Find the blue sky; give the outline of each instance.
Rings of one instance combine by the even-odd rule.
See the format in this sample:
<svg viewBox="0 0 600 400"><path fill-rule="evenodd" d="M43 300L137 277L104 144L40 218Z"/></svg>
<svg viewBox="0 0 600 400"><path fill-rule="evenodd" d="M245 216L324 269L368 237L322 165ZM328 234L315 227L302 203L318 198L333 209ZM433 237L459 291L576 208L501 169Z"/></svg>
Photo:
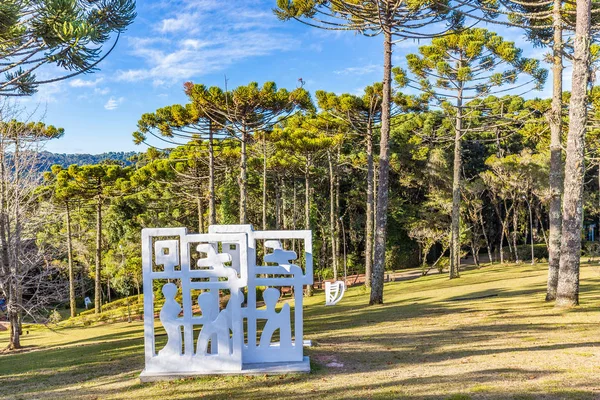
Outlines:
<svg viewBox="0 0 600 400"><path fill-rule="evenodd" d="M253 82L275 81L279 87L296 88L299 77L304 80L306 89L312 92L319 89L336 92L360 93L363 87L381 79L381 38L368 38L348 32L329 32L309 27L295 21L281 22L271 12L276 0L138 0L138 18L124 35L113 53L101 64L98 72L44 87L33 97L20 100L27 109L37 108L46 123L65 128L65 136L48 144L46 150L63 153L99 153L109 151L143 151L146 147L133 145L132 134L141 115L167 105L186 102L182 84L187 81L223 86L226 78L229 88ZM544 50L531 48L523 39L519 29L502 27L499 31L505 38L515 41L525 49L524 56L540 58ZM395 49L394 64L402 66L405 54L416 51L419 43L403 42ZM565 76L565 88L570 87L570 73ZM549 95L548 86L541 95Z"/></svg>

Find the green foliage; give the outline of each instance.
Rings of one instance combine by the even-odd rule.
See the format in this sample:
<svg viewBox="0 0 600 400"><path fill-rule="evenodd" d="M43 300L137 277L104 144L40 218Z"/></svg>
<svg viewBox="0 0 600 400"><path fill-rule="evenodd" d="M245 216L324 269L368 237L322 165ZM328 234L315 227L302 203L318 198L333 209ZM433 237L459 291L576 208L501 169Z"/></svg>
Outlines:
<svg viewBox="0 0 600 400"><path fill-rule="evenodd" d="M4 0L0 6L0 59L10 59L11 63L4 70L4 77L0 79L0 96L30 95L36 92L39 85L67 78L80 73L91 72L109 51L102 52L104 44L115 34L119 35L132 23L135 15L135 0L111 0L88 2L73 0L52 0L40 1ZM54 78L39 80L34 71L44 64L52 65L69 72L65 75L59 75Z"/></svg>
<svg viewBox="0 0 600 400"><path fill-rule="evenodd" d="M534 255L535 261L538 261L548 259L549 256L548 253L547 245L538 243L539 244L534 244ZM517 251L519 256L519 260L524 261L531 261L531 244L523 244L518 246L517 247Z"/></svg>

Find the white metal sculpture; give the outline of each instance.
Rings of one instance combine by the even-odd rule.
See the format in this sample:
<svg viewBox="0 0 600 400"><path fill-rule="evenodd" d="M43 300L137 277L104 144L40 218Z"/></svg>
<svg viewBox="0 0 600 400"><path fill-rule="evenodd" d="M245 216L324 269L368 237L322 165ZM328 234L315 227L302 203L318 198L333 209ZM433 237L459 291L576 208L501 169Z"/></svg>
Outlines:
<svg viewBox="0 0 600 400"><path fill-rule="evenodd" d="M310 231L254 231L250 225L217 225L209 227L209 234L188 234L185 228L144 229L142 233L144 304L145 356L146 367L141 376L144 381L200 374L307 372L311 369L308 358L303 356L303 320L302 305L304 285L312 284L312 237ZM282 287L292 287L294 299L293 311L288 302L278 307ZM298 257L295 251L285 250L282 241L293 243L304 250L302 260L303 268L295 264ZM157 344L157 314L166 335L166 342ZM264 303L257 301L258 287L267 287L262 294ZM151 294L156 291L162 293L165 301L158 301ZM257 261L257 254L263 254L261 262ZM257 252L257 242L261 247Z"/></svg>
<svg viewBox="0 0 600 400"><path fill-rule="evenodd" d="M325 281L325 287L326 305L329 306L337 304L343 297L346 289L346 285L344 281L337 281L333 282Z"/></svg>

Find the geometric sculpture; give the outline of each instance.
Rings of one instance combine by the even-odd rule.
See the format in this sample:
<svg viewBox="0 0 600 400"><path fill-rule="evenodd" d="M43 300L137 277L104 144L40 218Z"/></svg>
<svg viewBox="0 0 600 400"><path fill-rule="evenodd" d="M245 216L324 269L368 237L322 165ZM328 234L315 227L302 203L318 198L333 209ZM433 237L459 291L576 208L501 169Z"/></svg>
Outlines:
<svg viewBox="0 0 600 400"><path fill-rule="evenodd" d="M325 291L326 301L325 305L328 306L337 304L343 297L346 289L345 281L341 281L331 282L327 281L325 284Z"/></svg>
<svg viewBox="0 0 600 400"><path fill-rule="evenodd" d="M303 356L303 287L312 283L312 231L254 231L251 225L212 225L207 234L188 234L185 228L143 229L142 234L142 258L144 295L145 368L141 375L142 381L148 381L206 374L241 374L310 372L309 358ZM281 301L282 287L291 288L294 298L293 310L288 302ZM284 243L304 250L301 258L293 251L284 248ZM154 292L159 292L163 295L156 299ZM262 301L256 297L262 291Z"/></svg>

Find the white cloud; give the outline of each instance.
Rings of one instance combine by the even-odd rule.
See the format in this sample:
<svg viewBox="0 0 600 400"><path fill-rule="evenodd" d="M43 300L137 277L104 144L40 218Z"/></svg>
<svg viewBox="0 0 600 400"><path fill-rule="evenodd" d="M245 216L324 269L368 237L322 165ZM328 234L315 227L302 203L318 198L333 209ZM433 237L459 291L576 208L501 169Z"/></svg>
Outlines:
<svg viewBox="0 0 600 400"><path fill-rule="evenodd" d="M104 106L105 109L110 111L114 110L118 108L120 104L122 104L125 99L122 97L116 98L111 96L110 98Z"/></svg>
<svg viewBox="0 0 600 400"><path fill-rule="evenodd" d="M162 19L160 27L156 29L162 33L173 33L185 31L190 32L195 32L199 29L193 14L185 14L179 14L176 18L172 18Z"/></svg>
<svg viewBox="0 0 600 400"><path fill-rule="evenodd" d="M72 87L78 88L87 87L94 87L98 85L99 83L103 82L104 78L100 77L94 80L84 80L80 78L72 79L74 80L69 81L69 85Z"/></svg>
<svg viewBox="0 0 600 400"><path fill-rule="evenodd" d="M245 1L237 0L225 2L214 0L184 0L170 3L170 9L178 11L166 14L164 19L154 25L153 29L163 35L159 37L129 38L130 53L144 61L134 68L116 71L116 80L133 82L151 80L155 87L177 83L221 70L231 65L248 58L269 55L299 47L300 41L277 30L282 25L271 12L266 12L260 2L252 0Z"/></svg>
<svg viewBox="0 0 600 400"><path fill-rule="evenodd" d="M107 95L110 91L110 89L108 88L95 88L94 90L94 94L97 95Z"/></svg>
<svg viewBox="0 0 600 400"><path fill-rule="evenodd" d="M366 66L354 67L350 67L340 70L334 71L335 74L340 75L364 75L373 73L382 70L381 66L374 64L364 65Z"/></svg>

